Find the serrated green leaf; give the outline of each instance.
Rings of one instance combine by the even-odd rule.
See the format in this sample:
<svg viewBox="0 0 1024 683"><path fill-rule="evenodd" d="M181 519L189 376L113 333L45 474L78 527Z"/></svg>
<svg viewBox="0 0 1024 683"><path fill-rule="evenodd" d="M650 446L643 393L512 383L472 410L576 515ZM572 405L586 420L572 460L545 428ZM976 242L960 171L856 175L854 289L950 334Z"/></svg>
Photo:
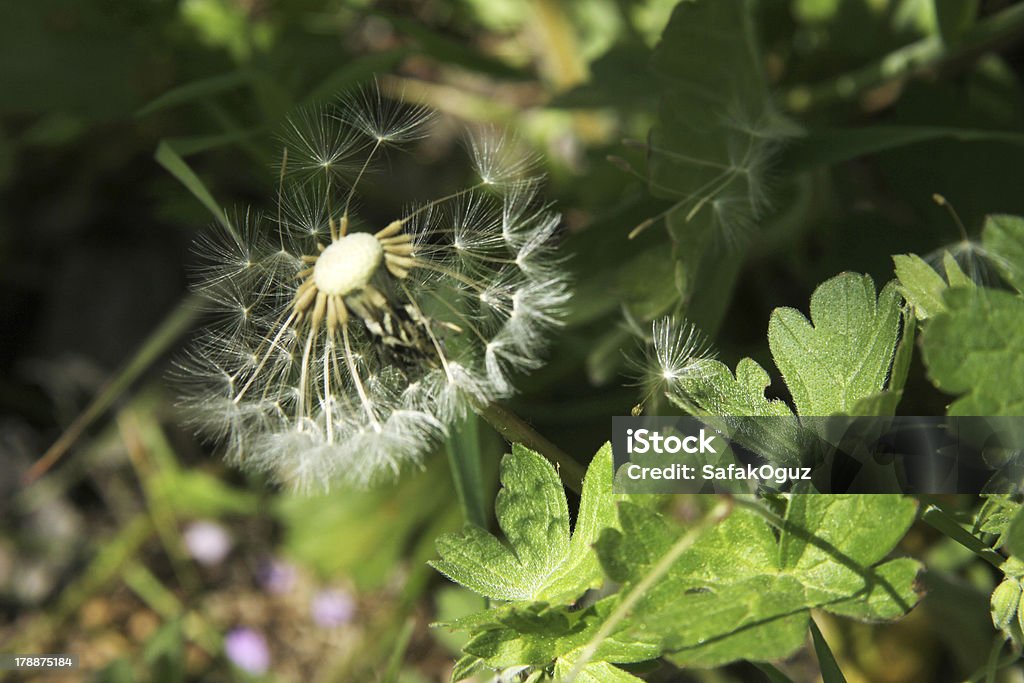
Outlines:
<svg viewBox="0 0 1024 683"><path fill-rule="evenodd" d="M1024 337L1024 299L1002 291L979 288L949 289L944 298L948 311L934 317L921 335L923 358L931 381L941 390L960 396L947 408L948 415L1024 415Z"/></svg>
<svg viewBox="0 0 1024 683"><path fill-rule="evenodd" d="M907 613L921 598L921 589L918 584L919 578L923 568L919 562L910 558L900 558L878 565L873 571L865 591L853 597L824 605L820 608L831 613L864 621L887 621L896 619Z"/></svg>
<svg viewBox="0 0 1024 683"><path fill-rule="evenodd" d="M804 644L810 609L818 607L865 619L893 619L907 612L918 600L915 579L922 566L912 559L895 560L877 567L872 566L892 549L914 518L915 502L898 496L848 496L792 495L780 540L762 515L746 507L734 509L728 517L707 531L673 563L668 572L645 591L634 607L632 623L619 633L619 637L640 636L648 640L658 635L670 661L689 666L719 666L738 659L770 661L786 657ZM667 537L657 513L624 504L620 506L622 531L606 530L598 546L599 556L611 575L621 577L624 593L644 579L676 541ZM653 530L661 551L635 540Z"/></svg>
<svg viewBox="0 0 1024 683"><path fill-rule="evenodd" d="M792 412L784 402L776 399L770 400L765 397L765 391L771 382L768 374L757 362L745 357L737 365L735 377L726 365L716 361L707 361L700 372L681 379L682 396L669 395L670 400L685 409L692 408L686 403L691 401L704 412L714 415L773 416L792 416Z"/></svg>
<svg viewBox="0 0 1024 683"><path fill-rule="evenodd" d="M651 511L629 502L623 502L618 505L618 512L622 528L631 531L627 534L615 528L604 529L595 546L599 560L605 571L612 580L622 583L636 578L654 564L672 542L674 537L673 530L663 517Z"/></svg>
<svg viewBox="0 0 1024 683"><path fill-rule="evenodd" d="M514 666L546 666L558 658L571 657L582 649L597 632L618 600L618 596L611 596L583 610L571 612L564 608L548 609L540 603L521 609L511 609L492 627L478 632L464 648L465 652L481 658L487 666L493 669L502 669ZM593 661L636 662L655 658L661 653L656 644L624 633L615 633L601 642L593 656Z"/></svg>
<svg viewBox="0 0 1024 683"><path fill-rule="evenodd" d="M644 683L641 679L607 662L590 662L577 674L574 680L577 683ZM565 657L556 661L554 671L554 680L559 681L573 672L576 659Z"/></svg>
<svg viewBox="0 0 1024 683"><path fill-rule="evenodd" d="M588 589L597 587L604 581L598 557L592 548L604 528L617 526L616 497L611 494L613 479L611 443L606 443L595 455L584 479L579 510L566 558L549 576L545 586L535 599L555 604L571 603Z"/></svg>
<svg viewBox="0 0 1024 683"><path fill-rule="evenodd" d="M982 231L982 243L1002 276L1019 292L1024 293L1024 221L1021 217L1005 215L994 215L987 218Z"/></svg>
<svg viewBox="0 0 1024 683"><path fill-rule="evenodd" d="M506 601L570 604L591 588L599 586L604 578L592 547L604 527L617 525L612 489L611 446L607 443L594 457L585 477L575 531L570 538L568 507L559 477L552 465L541 456L519 445L502 461L501 473L502 489L497 496L496 513L499 525L508 541L507 545L483 529L468 524L461 534L448 534L436 540L440 559L432 565L451 579L489 598Z"/></svg>
<svg viewBox="0 0 1024 683"><path fill-rule="evenodd" d="M799 464L806 450L809 435L800 426L788 405L779 399L766 399L765 392L770 382L767 372L753 360L744 357L737 365L735 377L725 364L711 360L702 363L701 371L681 378L678 385L667 394L671 401L691 414L717 416L735 439L770 462L782 464ZM790 420L765 421L742 419L730 419L734 416L769 416L794 418Z"/></svg>
<svg viewBox="0 0 1024 683"><path fill-rule="evenodd" d="M859 400L883 390L893 357L899 325L899 295L893 282L886 286L876 299L874 283L869 276L845 273L820 284L810 299L810 322L797 310L786 308L776 309L771 316L768 338L773 357L791 392L799 414L803 416L822 416L849 412Z"/></svg>
<svg viewBox="0 0 1024 683"><path fill-rule="evenodd" d="M915 309L918 318L924 320L946 309L942 300L943 293L948 287L946 281L922 258L913 254L893 256L900 292Z"/></svg>
<svg viewBox="0 0 1024 683"><path fill-rule="evenodd" d="M901 496L880 494L836 495L793 495L787 507L786 519L787 525L780 538L781 566L810 570L840 553L851 561L864 566L870 566L885 557L905 534L915 519L917 507L915 500ZM799 532L809 529L814 530L813 537Z"/></svg>
<svg viewBox="0 0 1024 683"><path fill-rule="evenodd" d="M454 683L468 678L482 668L483 664L481 659L473 655L465 655L457 660L453 668L450 680Z"/></svg>

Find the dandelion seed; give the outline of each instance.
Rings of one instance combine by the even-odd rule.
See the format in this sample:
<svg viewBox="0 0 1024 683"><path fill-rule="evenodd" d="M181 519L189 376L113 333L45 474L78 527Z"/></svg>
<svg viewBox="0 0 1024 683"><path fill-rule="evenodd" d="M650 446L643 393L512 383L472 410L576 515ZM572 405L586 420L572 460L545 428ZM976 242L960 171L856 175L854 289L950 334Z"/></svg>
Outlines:
<svg viewBox="0 0 1024 683"><path fill-rule="evenodd" d="M694 324L665 317L653 321L651 341L646 345L641 360L632 360L632 364L639 369L639 379L646 392L645 401L650 401L656 397L668 394L685 397L685 387L688 382L702 378L707 368L707 362L713 359L715 355L710 342Z"/></svg>
<svg viewBox="0 0 1024 683"><path fill-rule="evenodd" d="M197 286L218 314L181 363L189 408L196 424L211 437L225 441L230 461L261 471L296 489L323 489L334 483L364 487L414 466L472 401L489 402L512 394L515 374L538 367L550 330L557 325L570 292L554 246L559 217L537 200L537 179L525 175L531 166L505 147L505 138L491 137L470 147L481 178L472 186L408 208L381 226L361 223L356 200L385 147L403 145L424 136L431 112L386 100L375 87L344 98L336 107L302 114L291 122L274 219L247 214L234 234L199 241L204 260ZM314 170L319 159L331 168L321 176ZM320 127L317 116L330 119Z"/></svg>

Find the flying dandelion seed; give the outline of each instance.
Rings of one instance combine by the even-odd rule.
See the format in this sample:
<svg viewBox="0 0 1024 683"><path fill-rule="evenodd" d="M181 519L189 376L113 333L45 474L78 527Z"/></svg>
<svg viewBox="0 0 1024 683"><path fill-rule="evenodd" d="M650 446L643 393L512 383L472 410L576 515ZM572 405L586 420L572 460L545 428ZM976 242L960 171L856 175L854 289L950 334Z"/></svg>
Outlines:
<svg viewBox="0 0 1024 683"><path fill-rule="evenodd" d="M638 380L645 392L644 403L652 403L662 396L673 396L681 400L687 400L684 387L689 381L701 379L707 372L708 362L714 359L715 353L711 343L693 323L664 317L651 322L651 336L639 358L630 358L631 363L637 371Z"/></svg>
<svg viewBox="0 0 1024 683"><path fill-rule="evenodd" d="M538 367L549 329L557 325L569 291L552 242L561 218L537 201L538 179L508 139L492 133L475 139L469 147L479 181L470 187L408 209L390 222L362 231L354 200L386 148L403 146L425 136L431 111L386 100L373 86L343 99L331 107L303 112L290 121L285 134L276 217L245 214L239 227L201 238L196 247L206 263L198 269L198 288L218 314L181 363L190 413L203 432L226 443L229 460L265 472L295 489L327 488L332 482L361 487L393 476L422 457L471 403L486 403L513 393L512 375Z"/></svg>

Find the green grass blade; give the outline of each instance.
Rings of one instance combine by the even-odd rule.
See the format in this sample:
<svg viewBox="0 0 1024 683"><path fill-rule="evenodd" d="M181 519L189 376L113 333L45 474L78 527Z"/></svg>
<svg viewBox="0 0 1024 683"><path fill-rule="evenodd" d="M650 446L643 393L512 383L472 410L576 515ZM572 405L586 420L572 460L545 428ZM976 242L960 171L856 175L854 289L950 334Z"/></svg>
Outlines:
<svg viewBox="0 0 1024 683"><path fill-rule="evenodd" d="M487 528L487 505L484 499L485 485L480 458L479 419L476 414L471 413L452 429L446 443L446 451L452 476L456 490L466 521L482 528Z"/></svg>
<svg viewBox="0 0 1024 683"><path fill-rule="evenodd" d="M203 183L168 141L162 141L157 148L155 159L188 189L217 219L236 239L240 239L229 219Z"/></svg>
<svg viewBox="0 0 1024 683"><path fill-rule="evenodd" d="M819 666L822 677L823 683L846 683L846 680L827 642L813 619L810 619L810 626L815 652L819 662Z"/></svg>
<svg viewBox="0 0 1024 683"><path fill-rule="evenodd" d="M252 79L252 75L247 71L236 71L229 73L194 81L170 90L151 101L136 112L136 117L143 117L163 109L195 101L248 84Z"/></svg>

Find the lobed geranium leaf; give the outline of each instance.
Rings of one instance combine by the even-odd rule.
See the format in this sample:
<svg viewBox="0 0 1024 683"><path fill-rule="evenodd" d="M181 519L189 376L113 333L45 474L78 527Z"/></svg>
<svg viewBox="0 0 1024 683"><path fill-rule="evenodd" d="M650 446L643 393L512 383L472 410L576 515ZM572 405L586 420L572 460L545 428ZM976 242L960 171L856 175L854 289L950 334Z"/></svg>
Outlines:
<svg viewBox="0 0 1024 683"><path fill-rule="evenodd" d="M617 524L612 489L611 446L607 443L595 456L585 477L575 531L570 536L568 508L561 482L553 466L541 455L515 444L512 454L505 457L501 467L502 488L496 500L496 517L508 544L479 527L468 524L460 534L448 534L438 538L437 547L440 559L432 565L451 579L489 598L513 602L545 602L551 604L571 604L587 590L601 585L603 574L592 546L603 528Z"/></svg>
<svg viewBox="0 0 1024 683"><path fill-rule="evenodd" d="M798 412L801 416L825 416L840 413L849 414L859 400L884 390L894 353L900 322L899 294L894 283L888 284L877 297L873 281L869 276L844 273L821 284L811 296L809 320L792 308L777 308L771 316L768 335L770 349L792 395Z"/></svg>
<svg viewBox="0 0 1024 683"><path fill-rule="evenodd" d="M1024 299L1004 291L982 288L952 288L943 296L947 311L932 318L922 333L923 358L932 382L941 390L960 396L947 408L948 415L1024 415L1024 337Z"/></svg>
<svg viewBox="0 0 1024 683"><path fill-rule="evenodd" d="M607 662L590 662L577 674L574 680L578 683L644 683L641 679ZM560 681L573 672L575 664L575 658L561 658L556 661L554 672L554 681Z"/></svg>
<svg viewBox="0 0 1024 683"><path fill-rule="evenodd" d="M982 231L982 239L984 247L991 257L996 267L1007 282L1024 295L1024 218L1006 215L994 215L987 218Z"/></svg>
<svg viewBox="0 0 1024 683"><path fill-rule="evenodd" d="M788 656L805 642L810 608L821 608L865 620L893 619L907 612L918 600L916 577L922 565L908 558L876 565L894 547L915 517L915 502L898 496L848 496L792 495L779 540L763 516L745 507L736 509L720 523L706 532L638 599L630 622L618 636L658 637L667 657L680 666L719 666L735 660L770 661ZM606 529L598 546L598 554L610 575L621 578L625 594L645 578L675 543L678 534L655 513L626 503L620 505L621 530ZM651 548L653 538L662 548Z"/></svg>
<svg viewBox="0 0 1024 683"><path fill-rule="evenodd" d="M914 254L893 256L900 292L914 308L918 318L924 320L946 310L942 299L944 291L948 288L946 281L922 258Z"/></svg>

